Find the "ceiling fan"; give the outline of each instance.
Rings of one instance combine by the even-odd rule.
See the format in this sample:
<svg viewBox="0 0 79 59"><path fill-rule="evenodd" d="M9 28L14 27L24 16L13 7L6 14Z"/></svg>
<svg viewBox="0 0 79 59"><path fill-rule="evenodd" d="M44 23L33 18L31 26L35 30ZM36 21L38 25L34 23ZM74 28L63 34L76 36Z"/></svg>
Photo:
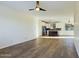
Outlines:
<svg viewBox="0 0 79 59"><path fill-rule="evenodd" d="M47 11L45 9L41 8L40 9L39 2L40 1L36 1L36 5L35 8L31 9L29 9L29 11L36 10L37 11L41 11L39 10L43 11Z"/></svg>

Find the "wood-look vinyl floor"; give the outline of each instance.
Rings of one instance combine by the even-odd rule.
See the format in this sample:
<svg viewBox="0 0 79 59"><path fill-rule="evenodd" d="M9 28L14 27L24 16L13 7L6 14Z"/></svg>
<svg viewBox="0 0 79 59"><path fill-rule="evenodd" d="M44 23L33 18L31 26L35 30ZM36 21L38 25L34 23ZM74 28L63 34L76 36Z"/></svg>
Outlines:
<svg viewBox="0 0 79 59"><path fill-rule="evenodd" d="M37 39L29 41L16 45L2 49L0 49L0 58L10 58L8 57L13 58L77 58L78 57L76 51L73 41L73 39L69 39L71 38L67 39L60 39L56 38L58 39L54 38L56 39L52 38L54 39L50 38L49 39L47 38L48 39L44 38L46 39L42 38L41 39Z"/></svg>

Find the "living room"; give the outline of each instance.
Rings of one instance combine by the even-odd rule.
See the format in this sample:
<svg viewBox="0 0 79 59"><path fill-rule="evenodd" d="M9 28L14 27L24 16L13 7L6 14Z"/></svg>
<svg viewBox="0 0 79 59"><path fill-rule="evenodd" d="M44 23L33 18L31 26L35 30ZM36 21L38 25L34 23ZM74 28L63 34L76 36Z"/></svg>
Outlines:
<svg viewBox="0 0 79 59"><path fill-rule="evenodd" d="M6 57L5 58L9 57L13 58L17 57L18 58L50 58L78 58L79 56L79 31L78 33L79 27L79 2L73 1L4 1L0 1L0 59L2 56L2 58Z"/></svg>

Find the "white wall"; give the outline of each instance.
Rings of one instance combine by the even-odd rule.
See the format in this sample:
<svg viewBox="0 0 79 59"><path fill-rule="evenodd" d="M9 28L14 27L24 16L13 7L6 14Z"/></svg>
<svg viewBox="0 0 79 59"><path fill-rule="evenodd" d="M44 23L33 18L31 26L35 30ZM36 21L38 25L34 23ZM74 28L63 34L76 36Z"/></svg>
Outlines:
<svg viewBox="0 0 79 59"><path fill-rule="evenodd" d="M39 24L39 20L37 19L39 19L38 15L35 19L35 26L36 26L35 30L36 38L40 37L39 36L39 26L38 28Z"/></svg>
<svg viewBox="0 0 79 59"><path fill-rule="evenodd" d="M79 2L76 2L75 7L75 15L74 13L75 19L74 17L75 21L75 37L76 37L74 41L75 45L78 55L79 57Z"/></svg>
<svg viewBox="0 0 79 59"><path fill-rule="evenodd" d="M10 8L6 6L0 5L0 49L6 47L16 44L24 42L30 40L34 39L36 37L35 34L36 36L35 29L35 24L36 26L35 22L35 18L33 16L26 14L25 14L21 12L19 12Z"/></svg>

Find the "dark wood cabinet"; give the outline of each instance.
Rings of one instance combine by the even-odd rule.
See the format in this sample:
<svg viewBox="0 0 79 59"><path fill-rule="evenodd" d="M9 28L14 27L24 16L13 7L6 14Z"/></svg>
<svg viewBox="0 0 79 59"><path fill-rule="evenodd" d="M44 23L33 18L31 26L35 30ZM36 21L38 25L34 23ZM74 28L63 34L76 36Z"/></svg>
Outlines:
<svg viewBox="0 0 79 59"><path fill-rule="evenodd" d="M53 29L47 28L45 27L47 26L42 26L42 36L58 36L58 31L62 29L60 28Z"/></svg>
<svg viewBox="0 0 79 59"><path fill-rule="evenodd" d="M49 36L58 36L58 31L50 30L49 31L48 37Z"/></svg>

